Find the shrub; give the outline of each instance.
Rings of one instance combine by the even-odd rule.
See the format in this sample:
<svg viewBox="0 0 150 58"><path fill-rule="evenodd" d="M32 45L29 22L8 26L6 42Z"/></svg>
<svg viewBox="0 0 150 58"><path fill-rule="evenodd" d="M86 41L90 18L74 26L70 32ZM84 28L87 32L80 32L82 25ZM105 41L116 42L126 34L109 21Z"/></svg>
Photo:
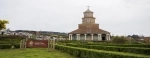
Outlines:
<svg viewBox="0 0 150 58"><path fill-rule="evenodd" d="M2 44L1 46L0 44L0 49L6 49L11 48L11 45L9 44Z"/></svg>
<svg viewBox="0 0 150 58"><path fill-rule="evenodd" d="M70 54L79 58L149 58L149 56L137 54L128 53L116 52L107 51L101 50L88 49L84 48L80 48L67 46L60 45L56 45L56 49Z"/></svg>
<svg viewBox="0 0 150 58"><path fill-rule="evenodd" d="M12 35L0 35L0 40L4 40L11 39L25 39L25 37L24 36Z"/></svg>
<svg viewBox="0 0 150 58"><path fill-rule="evenodd" d="M113 46L126 47L133 47L146 48L150 48L150 45L148 44L126 44L122 45L106 45L109 46Z"/></svg>
<svg viewBox="0 0 150 58"><path fill-rule="evenodd" d="M104 50L112 51L123 52L135 53L140 54L144 54L149 55L150 54L149 50L150 52L150 48L145 48L131 47L124 47L114 46L110 46L96 45L82 45L70 44L66 44L67 46L80 47L93 49Z"/></svg>
<svg viewBox="0 0 150 58"><path fill-rule="evenodd" d="M9 49L13 46L15 47L13 48L20 48L20 45L18 44L12 45L8 44L0 44L0 49Z"/></svg>
<svg viewBox="0 0 150 58"><path fill-rule="evenodd" d="M113 36L112 43L123 44L128 40L124 37L122 35L121 37L117 36L116 36L114 38Z"/></svg>

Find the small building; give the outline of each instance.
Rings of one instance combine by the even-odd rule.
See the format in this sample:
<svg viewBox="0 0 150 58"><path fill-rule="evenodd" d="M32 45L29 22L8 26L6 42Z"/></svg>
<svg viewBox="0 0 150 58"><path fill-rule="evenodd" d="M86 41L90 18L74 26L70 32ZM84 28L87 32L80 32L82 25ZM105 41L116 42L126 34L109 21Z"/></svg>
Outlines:
<svg viewBox="0 0 150 58"><path fill-rule="evenodd" d="M144 41L146 42L150 42L150 37L144 37Z"/></svg>
<svg viewBox="0 0 150 58"><path fill-rule="evenodd" d="M83 13L84 15L84 17L82 19L82 23L80 24L78 24L78 29L75 30L70 32L69 34L68 32L69 36L69 40L88 40L99 41L103 41L110 40L110 32L104 30L99 28L99 24L95 23L95 19L97 18L93 17L93 12L89 10L89 8Z"/></svg>
<svg viewBox="0 0 150 58"><path fill-rule="evenodd" d="M11 32L10 31L9 29L2 29L4 30L0 30L0 35L7 35Z"/></svg>

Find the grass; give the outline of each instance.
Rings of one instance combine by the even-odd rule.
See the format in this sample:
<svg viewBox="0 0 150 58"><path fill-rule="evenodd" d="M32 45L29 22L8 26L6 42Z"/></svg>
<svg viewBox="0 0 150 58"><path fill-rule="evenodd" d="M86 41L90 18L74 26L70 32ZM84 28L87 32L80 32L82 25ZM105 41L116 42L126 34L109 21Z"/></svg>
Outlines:
<svg viewBox="0 0 150 58"><path fill-rule="evenodd" d="M19 49L6 49L0 50L0 58L76 58L68 54L55 50L51 52L48 52L46 48L28 48L23 50Z"/></svg>

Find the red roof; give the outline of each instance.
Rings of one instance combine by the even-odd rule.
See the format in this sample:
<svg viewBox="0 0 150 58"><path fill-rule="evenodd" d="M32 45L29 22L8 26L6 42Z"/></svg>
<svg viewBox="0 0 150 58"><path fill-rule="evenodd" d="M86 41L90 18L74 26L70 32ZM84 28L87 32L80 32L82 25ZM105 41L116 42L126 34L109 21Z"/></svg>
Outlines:
<svg viewBox="0 0 150 58"><path fill-rule="evenodd" d="M85 29L77 29L73 31L68 34L104 34L102 33L107 34L111 34L109 32L101 29L89 29L91 30Z"/></svg>

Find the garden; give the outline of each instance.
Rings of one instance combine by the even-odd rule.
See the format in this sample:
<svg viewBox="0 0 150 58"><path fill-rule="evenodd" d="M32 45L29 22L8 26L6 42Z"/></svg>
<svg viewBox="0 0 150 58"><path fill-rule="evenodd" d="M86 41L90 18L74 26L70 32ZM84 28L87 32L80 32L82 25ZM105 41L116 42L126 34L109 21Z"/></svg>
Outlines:
<svg viewBox="0 0 150 58"><path fill-rule="evenodd" d="M53 51L48 52L48 49L46 48L34 48L18 49L20 48L20 44L19 44L21 39L24 39L24 37L20 36L0 36L0 58L150 58L150 44L144 43L135 43L129 44L125 43L125 41L121 39L120 41L116 39L114 43L112 40L112 42L104 41L100 42L88 41L72 41L66 40L60 41L56 41L55 48L55 50ZM121 40L123 42L120 42ZM14 46L13 48L11 47Z"/></svg>
<svg viewBox="0 0 150 58"><path fill-rule="evenodd" d="M150 44L144 43L129 44L123 43L118 44L118 43L105 42L101 42L85 41L60 41L59 44L56 45L56 49L74 56L80 58L150 58Z"/></svg>

